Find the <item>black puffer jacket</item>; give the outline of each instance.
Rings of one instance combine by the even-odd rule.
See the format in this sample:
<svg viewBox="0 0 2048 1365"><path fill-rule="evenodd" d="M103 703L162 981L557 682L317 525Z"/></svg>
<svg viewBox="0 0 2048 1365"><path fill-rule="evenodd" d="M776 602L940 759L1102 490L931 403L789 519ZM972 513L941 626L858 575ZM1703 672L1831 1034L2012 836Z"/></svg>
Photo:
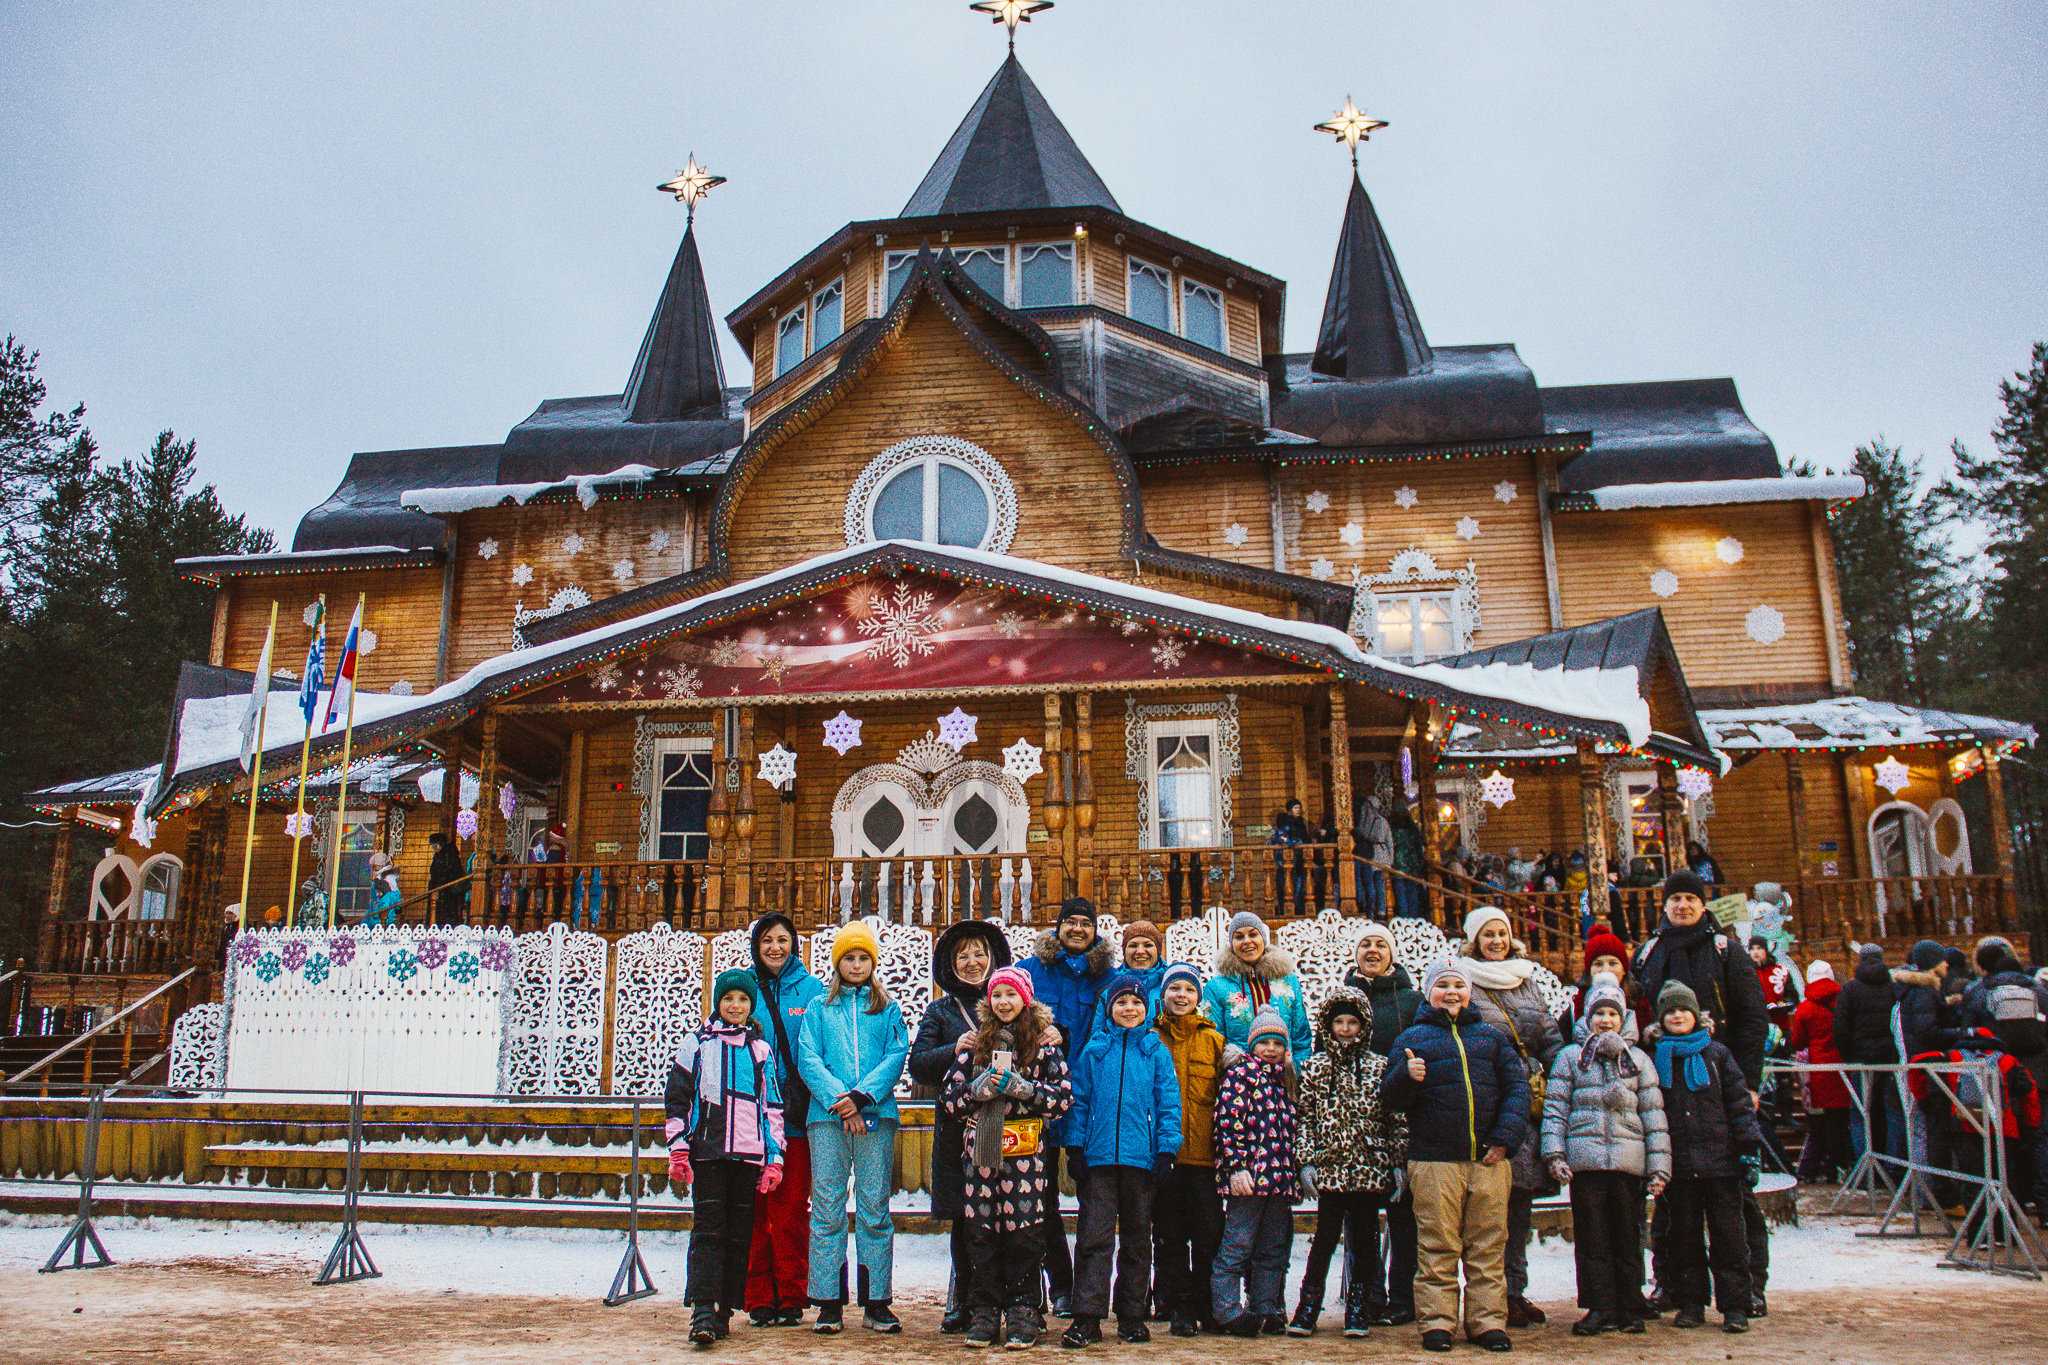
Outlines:
<svg viewBox="0 0 2048 1365"><path fill-rule="evenodd" d="M1928 1052L1946 1051L1965 1033L1953 1026L1942 977L1933 971L1902 967L1891 972L1897 995L1901 1033L1907 1060Z"/></svg>
<svg viewBox="0 0 2048 1365"><path fill-rule="evenodd" d="M954 1063L961 1040L974 1031L983 987L963 985L952 966L960 944L972 938L982 939L991 957L990 972L1012 961L1008 943L999 927L983 921L963 921L944 932L934 948L934 980L943 993L924 1013L907 1062L912 1080L921 1086L937 1087L943 1084ZM935 1106L935 1131L932 1144L931 1217L952 1219L964 1218L965 1124L942 1104Z"/></svg>
<svg viewBox="0 0 2048 1365"><path fill-rule="evenodd" d="M1419 1011L1414 1024L1396 1037L1389 1053L1381 1093L1387 1115L1404 1114L1408 1125L1410 1161L1477 1162L1491 1146L1513 1154L1530 1130L1530 1093L1525 1065L1508 1034L1476 1019L1469 1009L1456 1020L1432 1006ZM1426 1077L1419 1083L1410 1076L1407 1063L1410 1051L1426 1063Z"/></svg>
<svg viewBox="0 0 2048 1365"><path fill-rule="evenodd" d="M1743 944L1717 929L1711 919L1704 917L1693 926L1681 928L1664 919L1657 932L1638 951L1632 975L1647 1000L1655 1002L1666 981L1677 980L1689 987L1712 1018L1716 1039L1733 1054L1750 1089L1761 1090L1769 1022L1756 969Z"/></svg>
<svg viewBox="0 0 2048 1365"><path fill-rule="evenodd" d="M1383 1057L1388 1056L1395 1038L1412 1024L1423 1001L1403 966L1391 964L1389 972L1379 977L1367 977L1354 970L1347 972L1342 985L1366 995L1372 1007L1372 1025L1369 1047Z"/></svg>
<svg viewBox="0 0 2048 1365"><path fill-rule="evenodd" d="M1834 1007L1833 1038L1844 1062L1864 1064L1891 1064L1899 1059L1891 1028L1891 1013L1898 994L1890 972L1879 955L1859 955L1852 979L1842 986Z"/></svg>
<svg viewBox="0 0 2048 1365"><path fill-rule="evenodd" d="M1740 1174L1738 1158L1761 1148L1762 1136L1743 1075L1731 1052L1716 1040L1701 1055L1711 1077L1706 1087L1695 1092L1682 1083L1683 1058L1673 1061L1673 1085L1661 1088L1673 1156L1673 1178L1734 1176ZM1654 1056L1656 1027L1644 1048Z"/></svg>

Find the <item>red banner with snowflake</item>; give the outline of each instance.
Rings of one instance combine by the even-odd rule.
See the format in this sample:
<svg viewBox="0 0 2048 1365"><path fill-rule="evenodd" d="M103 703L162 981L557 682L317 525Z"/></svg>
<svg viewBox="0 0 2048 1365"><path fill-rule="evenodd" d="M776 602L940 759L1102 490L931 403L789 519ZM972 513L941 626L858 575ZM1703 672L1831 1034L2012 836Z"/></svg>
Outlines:
<svg viewBox="0 0 2048 1365"><path fill-rule="evenodd" d="M606 661L548 694L548 701L624 701L750 698L923 689L971 690L996 686L1105 685L1140 681L1262 676L1305 671L1285 661L1195 639L1185 633L1105 611L1034 601L1002 590L967 586L931 577L909 575L857 583L655 646L647 654Z"/></svg>

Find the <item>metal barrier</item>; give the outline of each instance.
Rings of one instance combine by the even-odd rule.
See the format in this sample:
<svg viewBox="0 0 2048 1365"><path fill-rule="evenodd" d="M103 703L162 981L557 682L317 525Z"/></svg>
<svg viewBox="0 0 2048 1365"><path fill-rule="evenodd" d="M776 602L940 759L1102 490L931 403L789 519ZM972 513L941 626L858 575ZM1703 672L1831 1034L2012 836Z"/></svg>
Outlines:
<svg viewBox="0 0 2048 1365"><path fill-rule="evenodd" d="M2041 1279L2048 1256L2034 1236L2011 1189L2004 1123L2005 1113L2004 1078L1993 1057L1886 1064L1818 1063L1766 1059L1765 1072L1841 1075L1864 1126L1865 1146L1836 1195L1831 1212L1861 1193L1874 1214L1878 1198L1888 1201L1878 1226L1862 1236L1924 1236L1922 1217L1939 1219L1951 1241L1940 1265ZM1979 1170L1969 1171L1934 1165L1915 1119L1926 1109L1912 1094L1908 1077L1920 1073L1965 1128L1958 1139L1978 1138ZM1907 1132L1907 1156L1901 1158L1879 1150L1873 1139L1870 1085L1858 1081L1894 1084ZM1932 1189L1935 1179L1976 1187L1961 1219L1951 1217ZM1960 1092L1964 1079L1974 1082L1977 1100L1968 1102ZM1892 1231L1892 1224L1903 1216L1911 1217L1911 1231Z"/></svg>

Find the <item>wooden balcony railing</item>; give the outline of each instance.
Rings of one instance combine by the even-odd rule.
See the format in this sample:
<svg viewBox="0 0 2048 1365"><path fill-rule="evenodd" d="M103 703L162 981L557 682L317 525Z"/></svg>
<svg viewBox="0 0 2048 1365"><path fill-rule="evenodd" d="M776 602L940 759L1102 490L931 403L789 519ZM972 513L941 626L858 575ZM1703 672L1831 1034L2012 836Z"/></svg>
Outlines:
<svg viewBox="0 0 2048 1365"><path fill-rule="evenodd" d="M1975 874L1865 879L1812 878L1790 886L1795 900L1794 918L1803 937L1866 941L1903 938L1959 939L1988 934L2022 932L2005 877Z"/></svg>
<svg viewBox="0 0 2048 1365"><path fill-rule="evenodd" d="M156 974L172 972L190 960L197 926L190 917L167 920L92 920L56 921L46 925L37 970L89 974Z"/></svg>

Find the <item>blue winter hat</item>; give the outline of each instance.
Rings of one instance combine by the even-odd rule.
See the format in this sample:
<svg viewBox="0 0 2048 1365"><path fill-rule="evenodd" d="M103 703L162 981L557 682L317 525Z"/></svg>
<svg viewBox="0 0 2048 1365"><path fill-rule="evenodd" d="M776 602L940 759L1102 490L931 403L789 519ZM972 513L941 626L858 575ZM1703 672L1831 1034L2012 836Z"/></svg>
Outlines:
<svg viewBox="0 0 2048 1365"><path fill-rule="evenodd" d="M1130 973L1118 973L1111 977L1104 989L1104 998L1112 1005L1121 996L1127 994L1136 996L1142 1004L1147 1002L1144 986L1136 976Z"/></svg>
<svg viewBox="0 0 2048 1365"><path fill-rule="evenodd" d="M1946 952L1943 945L1933 939L1922 939L1914 944L1908 955L1909 964L1914 968L1925 971L1931 970L1944 961Z"/></svg>
<svg viewBox="0 0 2048 1365"><path fill-rule="evenodd" d="M1199 991L1202 985L1200 973L1193 965L1185 963L1175 963L1168 966L1161 979L1161 990L1163 995L1165 989L1177 980L1185 980Z"/></svg>

